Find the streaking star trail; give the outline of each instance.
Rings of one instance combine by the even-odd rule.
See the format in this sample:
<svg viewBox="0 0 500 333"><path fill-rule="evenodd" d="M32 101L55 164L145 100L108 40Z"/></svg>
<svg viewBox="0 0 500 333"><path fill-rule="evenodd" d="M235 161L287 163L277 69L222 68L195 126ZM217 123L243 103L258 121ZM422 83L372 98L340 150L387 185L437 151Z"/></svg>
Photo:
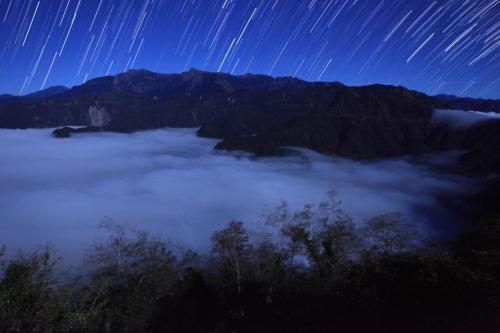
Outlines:
<svg viewBox="0 0 500 333"><path fill-rule="evenodd" d="M258 73L276 76L294 76L307 80L339 81L349 85L362 85L374 83L401 85L431 94L443 93L488 98L500 98L500 0L414 0L408 1L380 0L0 0L0 89L1 93L24 94L55 85L74 86L99 76L112 75L134 68L142 68L162 72L179 72L193 68L237 74Z"/></svg>

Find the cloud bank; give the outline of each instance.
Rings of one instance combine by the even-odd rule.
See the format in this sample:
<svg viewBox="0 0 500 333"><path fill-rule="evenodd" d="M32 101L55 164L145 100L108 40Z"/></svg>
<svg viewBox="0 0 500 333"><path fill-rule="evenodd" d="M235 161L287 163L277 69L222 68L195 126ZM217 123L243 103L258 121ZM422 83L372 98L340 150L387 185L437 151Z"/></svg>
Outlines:
<svg viewBox="0 0 500 333"><path fill-rule="evenodd" d="M32 249L34 245L48 241L54 243L65 257L78 256L101 231L96 227L105 216L133 228L147 230L176 244L202 251L208 248L211 233L236 217L258 226L263 210L274 207L283 199L288 200L292 208L300 208L304 203L324 200L328 191L335 188L345 210L359 220L389 211L399 211L422 229L430 232L451 227L451 213L438 206L437 194L458 194L470 190L472 183L466 179L437 173L427 163L440 163L449 159L441 156L427 160L425 165L402 159L396 159L365 163L321 155L307 150L297 150L297 156L255 159L248 155L213 151L216 140L197 138L192 129L165 129L129 134L97 133L79 135L69 139L56 139L51 137L50 130L0 130L0 242L12 249Z"/></svg>
<svg viewBox="0 0 500 333"><path fill-rule="evenodd" d="M495 120L500 118L500 114L493 112L464 111L460 110L444 110L438 109L433 111L433 121L445 125L449 125L455 128L468 128L476 124L481 122Z"/></svg>

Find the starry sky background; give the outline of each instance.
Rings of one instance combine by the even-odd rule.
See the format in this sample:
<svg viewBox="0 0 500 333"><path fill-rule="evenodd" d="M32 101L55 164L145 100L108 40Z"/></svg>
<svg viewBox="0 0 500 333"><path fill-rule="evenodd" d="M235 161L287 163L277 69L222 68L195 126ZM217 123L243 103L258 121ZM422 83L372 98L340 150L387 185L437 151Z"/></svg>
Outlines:
<svg viewBox="0 0 500 333"><path fill-rule="evenodd" d="M361 85L375 83L402 85L431 94L445 93L487 98L500 98L500 0L210 0L0 0L0 93L25 94L55 85L73 86L95 77L120 73L132 68L141 68L161 72L180 72L192 68L241 74L249 72L279 76L295 76L306 80L339 81L349 85Z"/></svg>

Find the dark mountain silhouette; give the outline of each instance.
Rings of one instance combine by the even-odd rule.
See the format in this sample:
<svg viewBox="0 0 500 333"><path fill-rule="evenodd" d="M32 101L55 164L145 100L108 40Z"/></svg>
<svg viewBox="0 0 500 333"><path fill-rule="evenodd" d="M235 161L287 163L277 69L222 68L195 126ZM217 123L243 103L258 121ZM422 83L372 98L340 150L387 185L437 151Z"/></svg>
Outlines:
<svg viewBox="0 0 500 333"><path fill-rule="evenodd" d="M244 150L260 155L280 154L282 146L297 146L309 148L325 153L360 159L380 158L429 152L438 149L463 149L469 151L462 159L467 165L500 172L498 160L494 151L500 144L498 121L478 125L466 132L433 124L432 109L472 109L480 111L497 111L498 102L446 96L433 97L401 87L378 85L359 87L349 87L339 83L309 82L290 77L274 78L269 76L248 74L239 76L193 70L179 74L161 74L143 70L132 70L122 74L94 79L74 88L45 91L0 107L0 128L41 128L65 126L53 133L59 137L68 137L74 132L106 130L122 132L169 127L199 127L198 135L222 140L215 148L230 150ZM76 130L66 126L80 125L90 127Z"/></svg>
<svg viewBox="0 0 500 333"><path fill-rule="evenodd" d="M70 89L64 86L54 86L46 89L23 96L25 98L29 100L37 100L54 96L65 92L69 90Z"/></svg>
<svg viewBox="0 0 500 333"><path fill-rule="evenodd" d="M243 90L267 91L271 90L291 88L300 88L311 84L311 83L290 77L276 78L263 75L249 75L235 76L223 73L214 73L191 69L190 71L177 74L164 74L156 73L144 70L131 70L125 73L112 77L105 77L92 80L81 86L73 88L67 95L91 94L115 92L129 92L142 95L157 96L201 95L216 95L232 93Z"/></svg>
<svg viewBox="0 0 500 333"><path fill-rule="evenodd" d="M0 107L10 104L15 103L26 103L33 102L54 96L62 93L68 90L68 88L63 86L55 86L26 95L22 96L17 96L6 94L0 96Z"/></svg>

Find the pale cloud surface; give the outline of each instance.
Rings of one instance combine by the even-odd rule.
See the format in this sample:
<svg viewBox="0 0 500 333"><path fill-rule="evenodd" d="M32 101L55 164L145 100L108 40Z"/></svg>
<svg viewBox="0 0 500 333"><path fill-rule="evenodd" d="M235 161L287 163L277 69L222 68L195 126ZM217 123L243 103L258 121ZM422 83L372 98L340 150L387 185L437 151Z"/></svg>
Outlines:
<svg viewBox="0 0 500 333"><path fill-rule="evenodd" d="M500 113L490 112L467 111L459 110L442 110L438 109L433 111L433 121L440 124L447 125L453 128L468 128L474 125L482 122L489 121L500 118Z"/></svg>
<svg viewBox="0 0 500 333"><path fill-rule="evenodd" d="M438 196L465 193L473 188L472 182L466 178L439 173L429 165L448 162L452 158L444 155L427 158L418 162L402 159L392 159L367 163L326 156L300 149L294 156L270 158L254 158L248 154L219 152L212 149L217 141L196 137L194 129L165 129L127 134L101 133L78 135L69 139L54 139L47 129L31 130L0 130L0 241L11 249L32 249L37 243L52 242L66 258L79 257L85 248L103 232L96 227L106 217L135 229L147 230L180 246L202 251L208 248L212 232L222 227L231 219L240 219L257 229L262 223L262 213L286 199L295 210L307 202L318 202L327 198L327 192L334 187L346 211L358 221L389 211L399 211L426 233L452 229L455 222L450 212L438 205Z"/></svg>

